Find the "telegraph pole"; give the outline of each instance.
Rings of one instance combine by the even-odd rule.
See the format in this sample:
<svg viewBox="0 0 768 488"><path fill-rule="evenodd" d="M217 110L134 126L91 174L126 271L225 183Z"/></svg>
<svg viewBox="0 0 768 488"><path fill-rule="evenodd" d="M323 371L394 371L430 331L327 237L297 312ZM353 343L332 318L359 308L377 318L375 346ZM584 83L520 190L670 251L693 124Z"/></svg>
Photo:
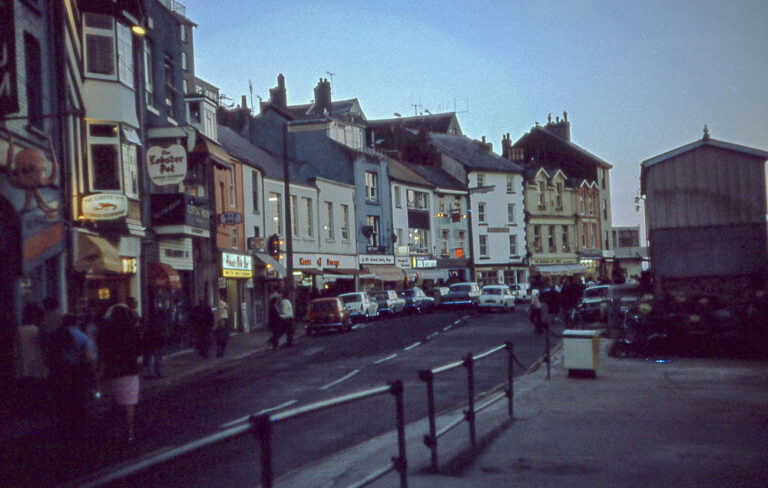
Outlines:
<svg viewBox="0 0 768 488"><path fill-rule="evenodd" d="M292 225L290 185L289 160L288 151L289 121L285 121L283 128L283 160L284 182L285 231L286 257L286 272L284 288L288 298L294 306L293 258Z"/></svg>

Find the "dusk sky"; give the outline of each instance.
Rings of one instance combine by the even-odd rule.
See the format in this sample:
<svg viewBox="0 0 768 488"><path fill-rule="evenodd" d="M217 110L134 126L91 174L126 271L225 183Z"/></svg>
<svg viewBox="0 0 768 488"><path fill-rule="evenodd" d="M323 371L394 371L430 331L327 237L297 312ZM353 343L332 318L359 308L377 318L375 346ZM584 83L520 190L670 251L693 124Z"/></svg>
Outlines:
<svg viewBox="0 0 768 488"><path fill-rule="evenodd" d="M706 123L712 138L768 150L768 2L764 0L704 1L461 1L326 1L182 0L188 17L199 25L195 33L196 75L215 85L237 105L253 84L253 101L267 99L279 73L285 74L289 105L310 102L319 77L330 79L334 100L357 98L368 119L392 118L396 112L405 116L428 110L432 113L455 111L468 138L487 138L500 153L502 135L509 132L514 142L538 122L544 125L550 112L553 118L567 111L573 142L612 164L613 225L637 225L642 219L633 202L639 188L640 162L700 138Z"/></svg>

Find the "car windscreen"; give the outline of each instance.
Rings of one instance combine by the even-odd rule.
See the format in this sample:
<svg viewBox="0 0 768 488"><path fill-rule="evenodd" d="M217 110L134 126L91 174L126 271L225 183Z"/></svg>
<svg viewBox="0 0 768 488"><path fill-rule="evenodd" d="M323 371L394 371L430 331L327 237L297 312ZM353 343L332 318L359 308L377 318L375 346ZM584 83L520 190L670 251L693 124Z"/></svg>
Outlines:
<svg viewBox="0 0 768 488"><path fill-rule="evenodd" d="M608 293L608 288L587 288L584 292L584 298L598 298L607 297Z"/></svg>
<svg viewBox="0 0 768 488"><path fill-rule="evenodd" d="M385 292L375 292L369 295L374 299L377 300L385 300L389 298L387 293Z"/></svg>
<svg viewBox="0 0 768 488"><path fill-rule="evenodd" d="M466 293L470 292L471 288L469 285L454 285L450 287L450 292L459 293Z"/></svg>
<svg viewBox="0 0 768 488"><path fill-rule="evenodd" d="M346 304L349 303L360 302L361 300L359 295L342 295L338 297Z"/></svg>
<svg viewBox="0 0 768 488"><path fill-rule="evenodd" d="M502 293L502 289L500 288L486 288L482 290L482 294L485 295L501 295Z"/></svg>
<svg viewBox="0 0 768 488"><path fill-rule="evenodd" d="M316 302L311 304L310 307L311 311L316 312L327 312L336 311L336 303L331 301L325 301L321 302Z"/></svg>

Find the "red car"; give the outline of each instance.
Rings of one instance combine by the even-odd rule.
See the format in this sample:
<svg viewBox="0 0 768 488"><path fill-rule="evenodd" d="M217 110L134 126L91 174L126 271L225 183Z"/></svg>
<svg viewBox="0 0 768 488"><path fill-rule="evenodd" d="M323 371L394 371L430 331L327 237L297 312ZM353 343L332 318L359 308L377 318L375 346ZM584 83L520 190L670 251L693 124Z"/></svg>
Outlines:
<svg viewBox="0 0 768 488"><path fill-rule="evenodd" d="M342 301L336 296L331 298L320 298L312 300L309 304L305 319L307 335L317 334L320 330L335 329L342 331L349 331L352 327L352 317Z"/></svg>

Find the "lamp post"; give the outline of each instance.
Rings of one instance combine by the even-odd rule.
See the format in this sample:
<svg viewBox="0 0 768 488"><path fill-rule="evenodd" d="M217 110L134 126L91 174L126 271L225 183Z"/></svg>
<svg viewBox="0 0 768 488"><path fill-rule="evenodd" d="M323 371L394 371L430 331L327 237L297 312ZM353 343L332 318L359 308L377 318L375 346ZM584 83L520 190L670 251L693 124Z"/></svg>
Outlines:
<svg viewBox="0 0 768 488"><path fill-rule="evenodd" d="M286 273L284 287L289 300L294 304L293 259L292 222L290 188L290 175L289 171L288 140L290 122L286 121L283 126L283 160L284 182L284 188L285 224L286 262Z"/></svg>

